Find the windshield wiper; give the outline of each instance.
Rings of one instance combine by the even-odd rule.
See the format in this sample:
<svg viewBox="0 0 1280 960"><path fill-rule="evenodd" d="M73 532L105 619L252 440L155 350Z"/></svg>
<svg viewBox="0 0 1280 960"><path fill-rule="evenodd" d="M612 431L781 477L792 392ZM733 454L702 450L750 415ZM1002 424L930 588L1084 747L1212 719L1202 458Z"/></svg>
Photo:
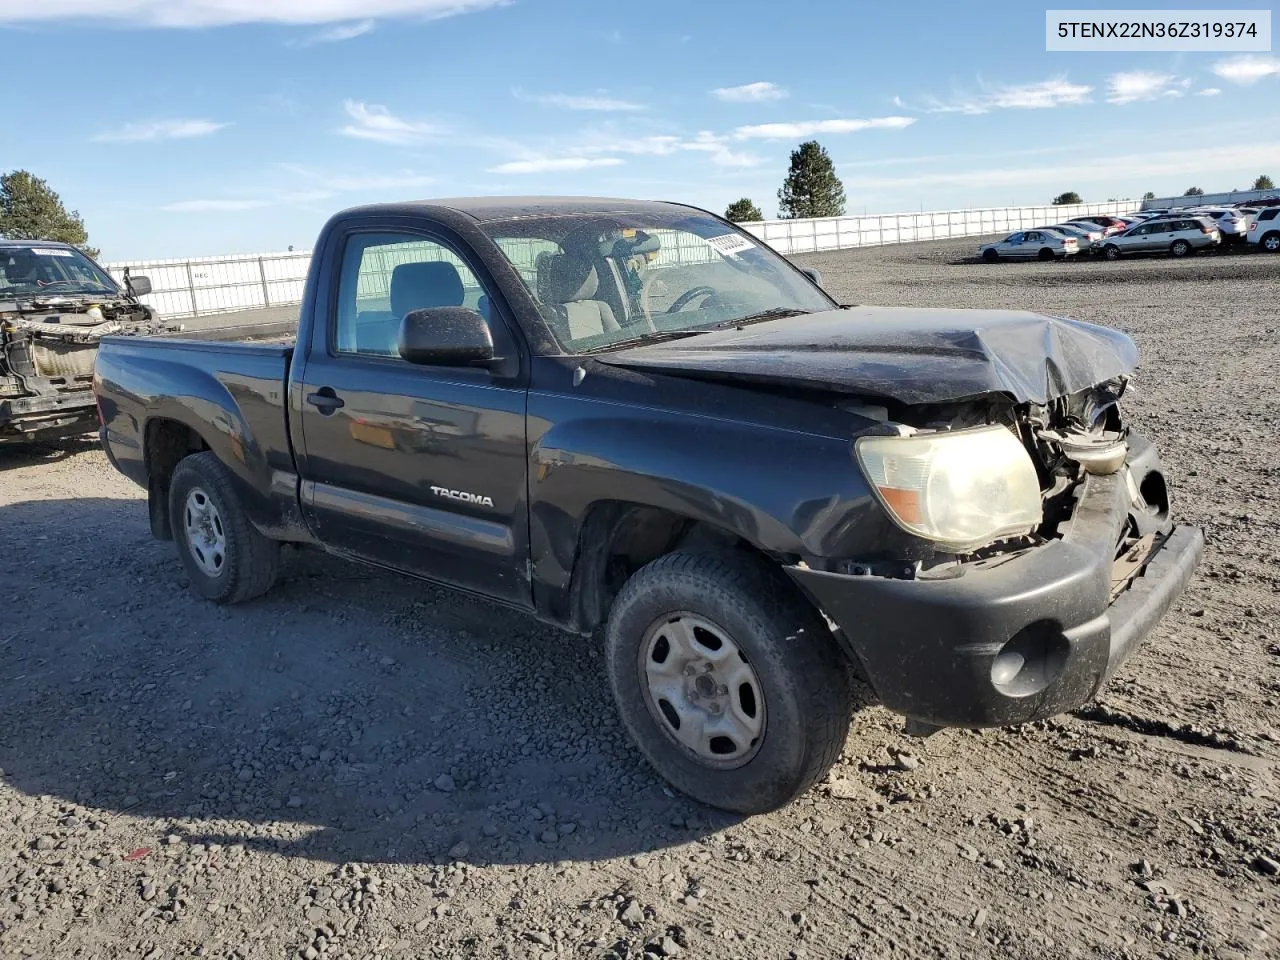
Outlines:
<svg viewBox="0 0 1280 960"><path fill-rule="evenodd" d="M741 326L752 323L801 315L808 313L808 311L790 307L776 307L735 319L721 322L715 325L713 329L722 329Z"/></svg>
<svg viewBox="0 0 1280 960"><path fill-rule="evenodd" d="M635 337L619 341L615 341L582 351L583 354L591 354L639 344L646 344L683 338L709 332L709 329L684 329L676 330L651 332Z"/></svg>

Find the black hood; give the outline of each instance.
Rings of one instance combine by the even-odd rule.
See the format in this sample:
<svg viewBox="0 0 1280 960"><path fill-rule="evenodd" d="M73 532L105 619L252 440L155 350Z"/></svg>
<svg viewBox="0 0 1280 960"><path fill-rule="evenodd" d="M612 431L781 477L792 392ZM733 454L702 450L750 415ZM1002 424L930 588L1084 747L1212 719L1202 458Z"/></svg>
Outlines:
<svg viewBox="0 0 1280 960"><path fill-rule="evenodd" d="M1134 342L1122 332L1082 322L1019 311L857 307L768 321L595 355L595 359L611 365L722 380L814 387L912 405L964 399L994 393L1008 394L1018 402L1043 403L1131 373L1138 362Z"/></svg>

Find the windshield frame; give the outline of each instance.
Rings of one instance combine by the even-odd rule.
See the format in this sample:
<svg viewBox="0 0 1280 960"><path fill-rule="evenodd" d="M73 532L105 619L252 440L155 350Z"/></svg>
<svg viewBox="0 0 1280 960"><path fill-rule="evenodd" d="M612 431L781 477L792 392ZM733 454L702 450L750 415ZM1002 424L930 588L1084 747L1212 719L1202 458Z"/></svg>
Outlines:
<svg viewBox="0 0 1280 960"><path fill-rule="evenodd" d="M496 260L500 272L516 282L509 296L517 294L531 308L552 355L587 356L731 327L737 322L756 322L757 315L783 308L801 315L840 309L840 303L817 284L802 268L747 231L709 211L691 206L656 202L641 209L604 206L594 210L558 210L483 220L473 224L486 241L485 259ZM714 316L678 326L659 324L653 330L639 322L608 335L571 337L556 326L549 307L539 295L536 276L528 263L513 258L504 243L543 243L551 251L563 252L562 244L577 228L598 223L651 232L683 230L709 244L710 238L691 228L695 225L718 241L729 236L741 244L738 252L756 256L759 260L735 258L739 269L757 285L770 285L777 297L743 306L740 317ZM645 316L656 319L665 311L655 310ZM722 263L731 259L722 253ZM717 269L721 264L710 260Z"/></svg>
<svg viewBox="0 0 1280 960"><path fill-rule="evenodd" d="M9 241L0 246L0 299L23 300L56 299L62 297L101 296L114 298L126 295L118 282L83 251L64 243L33 240L29 241ZM13 285L5 272L4 267L15 250L26 251L33 256L41 256L35 250L53 250L59 252L48 255L55 262L62 259L71 260L97 280L88 280L71 278L49 281L47 286ZM96 282L102 289L86 290L80 288Z"/></svg>

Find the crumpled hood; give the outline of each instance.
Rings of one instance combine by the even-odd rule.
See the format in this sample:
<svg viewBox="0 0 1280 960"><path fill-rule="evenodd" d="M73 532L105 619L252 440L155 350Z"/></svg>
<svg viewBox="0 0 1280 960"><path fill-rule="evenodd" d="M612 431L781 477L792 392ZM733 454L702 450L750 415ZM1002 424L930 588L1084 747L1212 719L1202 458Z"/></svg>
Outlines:
<svg viewBox="0 0 1280 960"><path fill-rule="evenodd" d="M1106 327L1021 311L856 307L763 322L594 355L602 363L672 374L683 374L723 380L815 387L910 404L953 401L996 392L1008 394L1018 402L1043 403L1131 373L1137 364L1137 350L1129 336Z"/></svg>

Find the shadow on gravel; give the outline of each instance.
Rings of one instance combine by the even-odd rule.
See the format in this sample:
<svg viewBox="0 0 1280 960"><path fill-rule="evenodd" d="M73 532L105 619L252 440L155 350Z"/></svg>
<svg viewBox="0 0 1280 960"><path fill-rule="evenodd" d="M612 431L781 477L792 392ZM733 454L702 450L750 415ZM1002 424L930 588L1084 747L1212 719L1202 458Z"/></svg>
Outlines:
<svg viewBox="0 0 1280 960"><path fill-rule="evenodd" d="M452 592L310 552L286 550L279 587L259 602L223 609L188 592L172 546L150 540L142 500L84 499L27 502L0 508L0 577L7 605L0 623L0 763L6 783L29 795L48 795L90 808L146 818L140 829L159 840L172 832L196 842L245 845L329 862L433 862L456 859L512 864L617 857L685 843L736 821L668 792L618 726L597 646Z"/></svg>
<svg viewBox="0 0 1280 960"><path fill-rule="evenodd" d="M90 435L83 437L65 438L58 440L34 442L12 442L0 443L0 471L63 461L83 452L99 448L100 442L96 436Z"/></svg>

